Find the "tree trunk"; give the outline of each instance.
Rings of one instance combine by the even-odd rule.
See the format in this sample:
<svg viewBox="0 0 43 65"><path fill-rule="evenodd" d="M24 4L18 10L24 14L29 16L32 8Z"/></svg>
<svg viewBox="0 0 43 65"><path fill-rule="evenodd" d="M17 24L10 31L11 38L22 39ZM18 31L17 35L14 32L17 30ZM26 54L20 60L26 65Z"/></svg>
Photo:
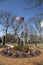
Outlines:
<svg viewBox="0 0 43 65"><path fill-rule="evenodd" d="M8 29L6 29L6 38L5 42L7 43L7 33Z"/></svg>

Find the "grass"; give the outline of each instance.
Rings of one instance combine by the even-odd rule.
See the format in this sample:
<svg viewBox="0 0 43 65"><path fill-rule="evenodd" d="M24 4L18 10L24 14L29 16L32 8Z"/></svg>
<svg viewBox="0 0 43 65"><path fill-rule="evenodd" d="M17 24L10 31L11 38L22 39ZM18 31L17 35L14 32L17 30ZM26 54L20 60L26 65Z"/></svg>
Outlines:
<svg viewBox="0 0 43 65"><path fill-rule="evenodd" d="M43 48L43 43L37 43L37 47L39 48ZM33 44L27 44L33 47L35 47L35 43L31 43Z"/></svg>
<svg viewBox="0 0 43 65"><path fill-rule="evenodd" d="M39 48L43 48L43 43L37 43L37 47ZM31 44L27 43L29 44L25 44L32 47L36 47L35 44L36 43L29 43ZM18 43L10 43L10 44L16 46L14 45L18 46Z"/></svg>
<svg viewBox="0 0 43 65"><path fill-rule="evenodd" d="M36 45L40 48L43 48L43 43L41 43L39 44Z"/></svg>

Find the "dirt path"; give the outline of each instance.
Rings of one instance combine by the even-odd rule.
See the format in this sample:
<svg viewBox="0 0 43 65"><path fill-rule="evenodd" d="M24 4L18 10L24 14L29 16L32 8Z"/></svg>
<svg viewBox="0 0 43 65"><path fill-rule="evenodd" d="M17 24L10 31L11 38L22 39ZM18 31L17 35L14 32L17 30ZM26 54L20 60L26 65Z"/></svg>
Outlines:
<svg viewBox="0 0 43 65"><path fill-rule="evenodd" d="M37 57L27 58L13 58L7 57L0 55L0 61L2 64L3 65L43 65L43 49L39 49L42 53L38 56ZM0 48L0 52L2 49L3 48Z"/></svg>

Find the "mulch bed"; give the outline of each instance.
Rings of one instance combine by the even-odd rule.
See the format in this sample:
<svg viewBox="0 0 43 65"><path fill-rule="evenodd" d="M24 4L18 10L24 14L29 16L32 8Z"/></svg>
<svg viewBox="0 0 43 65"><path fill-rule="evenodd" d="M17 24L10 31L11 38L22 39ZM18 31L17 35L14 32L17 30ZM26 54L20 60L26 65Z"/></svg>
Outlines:
<svg viewBox="0 0 43 65"><path fill-rule="evenodd" d="M25 52L18 50L8 49L7 48L3 49L0 53L2 55L3 55L7 57L18 58L19 57L21 58L30 57L28 58L33 57L40 55L41 52L38 50L33 51L35 52L31 51Z"/></svg>

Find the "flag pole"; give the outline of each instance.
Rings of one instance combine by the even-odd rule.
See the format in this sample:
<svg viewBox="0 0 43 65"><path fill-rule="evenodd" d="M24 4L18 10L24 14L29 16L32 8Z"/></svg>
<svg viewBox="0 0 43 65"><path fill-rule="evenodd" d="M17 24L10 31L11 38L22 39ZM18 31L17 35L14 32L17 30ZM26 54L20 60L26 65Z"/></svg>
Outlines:
<svg viewBox="0 0 43 65"><path fill-rule="evenodd" d="M25 43L25 34L24 29L25 25L24 24L24 19L23 21L23 43Z"/></svg>

